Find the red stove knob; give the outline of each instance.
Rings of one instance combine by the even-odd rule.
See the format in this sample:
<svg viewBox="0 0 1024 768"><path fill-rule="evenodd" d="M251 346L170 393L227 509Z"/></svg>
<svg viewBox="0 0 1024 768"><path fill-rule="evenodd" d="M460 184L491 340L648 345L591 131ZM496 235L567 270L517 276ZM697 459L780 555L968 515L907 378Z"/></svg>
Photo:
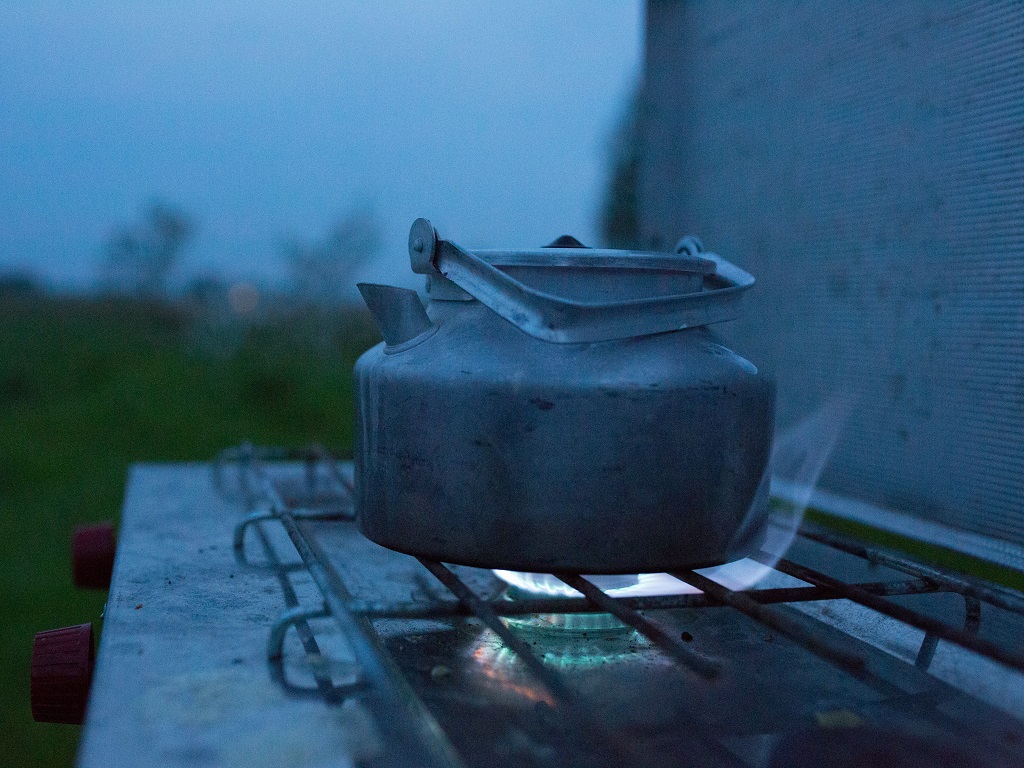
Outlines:
<svg viewBox="0 0 1024 768"><path fill-rule="evenodd" d="M92 623L41 632L35 635L31 660L30 693L32 716L36 722L79 724L83 722L95 660Z"/></svg>
<svg viewBox="0 0 1024 768"><path fill-rule="evenodd" d="M76 587L94 589L108 589L110 585L116 546L116 539L113 522L109 522L80 526L74 530L72 541L72 563L73 581Z"/></svg>

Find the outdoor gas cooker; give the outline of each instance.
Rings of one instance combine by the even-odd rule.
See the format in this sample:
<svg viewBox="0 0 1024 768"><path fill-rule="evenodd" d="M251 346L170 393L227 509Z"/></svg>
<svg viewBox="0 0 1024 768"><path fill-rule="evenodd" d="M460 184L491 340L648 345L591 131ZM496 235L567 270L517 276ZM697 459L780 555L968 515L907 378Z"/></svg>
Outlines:
<svg viewBox="0 0 1024 768"><path fill-rule="evenodd" d="M409 238L414 267L428 273L429 309L410 290L362 286L386 340L358 363L358 432L354 466L319 448L297 452L244 446L224 452L212 469L200 465L140 466L131 473L95 674L89 626L37 636L32 709L41 719L76 720L93 678L79 763L84 768L148 765L595 766L1016 766L1024 764L1024 595L800 523L801 504L768 505L768 452L777 470L788 463L782 437L772 447L772 385L750 364L721 345L705 326L733 316L736 300L753 279L687 240L676 255L591 251L565 239L539 252L470 253L440 239L422 219ZM109 572L109 547L86 547L92 575Z"/></svg>
<svg viewBox="0 0 1024 768"><path fill-rule="evenodd" d="M523 571L628 574L707 566L741 558L759 546L767 516L767 467L773 436L774 386L756 367L723 345L707 326L735 318L742 293L753 284L753 277L702 247L696 238L683 238L673 254L589 249L569 236L534 251L469 251L440 238L428 221L419 218L412 226L408 244L413 271L427 275L428 310L412 290L376 285L358 286L382 330L384 342L365 353L356 364L356 499L360 530L373 541L399 551L453 563Z"/></svg>
<svg viewBox="0 0 1024 768"><path fill-rule="evenodd" d="M397 553L366 540L352 518L352 468L319 449L294 452L243 447L226 451L211 471L203 465L136 466L131 474L79 762L81 768L151 765L594 766L1016 766L1024 764L1024 653L1024 596L1016 591L932 567L805 524L790 549L751 590L730 589L726 571L682 569L659 579L675 584L675 594L641 597L634 586L595 588L595 580L565 573L549 577L582 593L563 597L511 588L491 572Z"/></svg>

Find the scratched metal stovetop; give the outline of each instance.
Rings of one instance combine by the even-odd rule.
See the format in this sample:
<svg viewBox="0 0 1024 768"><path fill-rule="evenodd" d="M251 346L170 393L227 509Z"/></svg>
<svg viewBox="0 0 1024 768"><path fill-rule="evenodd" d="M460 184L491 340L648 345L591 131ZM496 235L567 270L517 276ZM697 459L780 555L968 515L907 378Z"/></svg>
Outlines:
<svg viewBox="0 0 1024 768"><path fill-rule="evenodd" d="M829 574L1001 648L1009 660L993 660L778 570L758 585L757 604L771 613L758 618L707 593L629 604L662 635L627 627L578 598L570 603L591 613L508 615L499 622L521 645L511 645L419 561L368 542L345 515L316 515L334 498L319 492L302 499L310 465L286 464L265 468L308 552L305 560L257 483L227 499L215 491L208 465L140 465L132 470L79 763L84 768L130 765L560 765L729 766L808 765L890 757L893 765L1024 765L1024 675L1010 664L1021 654L1021 615L946 585L827 545L827 535L798 537L786 561ZM507 585L485 570L445 568L492 610L509 614L551 602L510 593ZM239 558L232 544L241 520L253 511L266 517L241 528L245 553ZM281 629L280 660L276 656L273 626ZM996 604L1015 597L992 587ZM710 660L709 669L689 665L690 658Z"/></svg>

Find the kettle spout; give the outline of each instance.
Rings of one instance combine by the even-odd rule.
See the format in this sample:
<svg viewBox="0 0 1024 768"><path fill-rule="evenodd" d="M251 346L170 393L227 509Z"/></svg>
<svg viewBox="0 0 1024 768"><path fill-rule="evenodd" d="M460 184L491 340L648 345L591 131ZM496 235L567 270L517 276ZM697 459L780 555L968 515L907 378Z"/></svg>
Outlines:
<svg viewBox="0 0 1024 768"><path fill-rule="evenodd" d="M384 285L367 283L359 283L357 287L375 320L388 347L396 347L412 340L435 328L428 316L415 290Z"/></svg>

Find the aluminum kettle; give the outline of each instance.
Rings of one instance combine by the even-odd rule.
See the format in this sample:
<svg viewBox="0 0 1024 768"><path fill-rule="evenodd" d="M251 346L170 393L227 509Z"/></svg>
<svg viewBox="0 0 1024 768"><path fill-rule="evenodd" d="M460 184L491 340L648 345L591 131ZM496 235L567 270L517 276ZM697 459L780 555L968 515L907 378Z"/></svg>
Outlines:
<svg viewBox="0 0 1024 768"><path fill-rule="evenodd" d="M362 533L387 548L451 563L533 572L636 573L708 566L741 557L757 546L767 513L767 471L774 426L774 383L752 364L724 346L707 326L736 317L741 294L755 282L750 275L686 237L672 254L590 249L565 236L546 248L526 251L469 251L441 238L427 220L418 219L409 234L412 271L426 275L429 303L425 310L414 290L361 283L359 288L385 339L356 363L356 510Z"/></svg>

